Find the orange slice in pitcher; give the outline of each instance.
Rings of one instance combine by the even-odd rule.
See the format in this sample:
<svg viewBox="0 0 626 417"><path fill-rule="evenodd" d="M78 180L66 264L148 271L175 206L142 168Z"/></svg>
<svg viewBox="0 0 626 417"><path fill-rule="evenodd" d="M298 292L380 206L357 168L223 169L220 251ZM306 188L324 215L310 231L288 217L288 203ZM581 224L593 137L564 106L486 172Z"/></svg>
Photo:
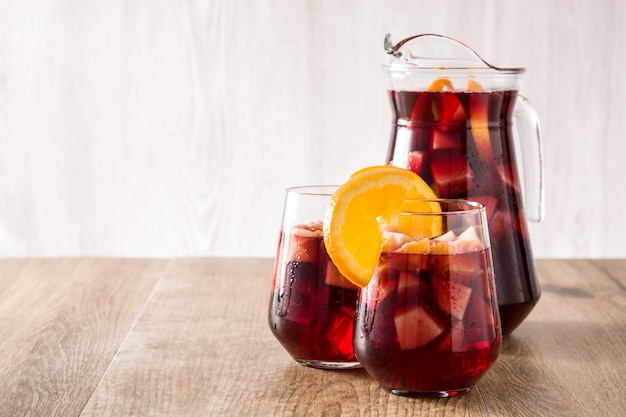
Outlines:
<svg viewBox="0 0 626 417"><path fill-rule="evenodd" d="M449 79L445 78L439 78L434 80L431 84L428 89L428 91L434 92L453 91L454 89L452 82Z"/></svg>
<svg viewBox="0 0 626 417"><path fill-rule="evenodd" d="M469 100L470 122L472 135L479 157L483 163L489 165L495 161L490 139L489 126L489 94L471 94ZM468 91L475 93L479 93L483 91L482 85L475 81L469 78L468 83Z"/></svg>
<svg viewBox="0 0 626 417"><path fill-rule="evenodd" d="M440 124L440 128L446 129L448 124L464 123L467 119L467 113L457 94L452 94L455 90L451 81L446 78L438 78L432 82L428 89L429 92L435 92L450 93L438 95L433 103L432 108L436 121Z"/></svg>
<svg viewBox="0 0 626 417"><path fill-rule="evenodd" d="M388 218L394 211L417 209L421 211L440 211L439 205L435 203L424 205L409 200L420 198L437 198L434 192L418 175L407 169L391 166L376 166L363 169L354 173L347 182L340 186L332 196L326 211L323 229L324 241L328 253L332 261L346 278L359 287L368 285L378 263L384 241L380 220ZM414 233L416 228L426 230L428 234L438 234L441 230L440 217L423 218L423 224L416 225L414 220L405 224L401 221L394 226L401 232Z"/></svg>

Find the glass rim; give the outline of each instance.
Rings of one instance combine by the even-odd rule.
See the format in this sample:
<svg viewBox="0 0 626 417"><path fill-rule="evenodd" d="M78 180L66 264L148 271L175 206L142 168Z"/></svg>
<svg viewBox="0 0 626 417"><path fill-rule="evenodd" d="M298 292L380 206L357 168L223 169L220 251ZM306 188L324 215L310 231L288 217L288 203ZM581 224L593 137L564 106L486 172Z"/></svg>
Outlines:
<svg viewBox="0 0 626 417"><path fill-rule="evenodd" d="M308 185L294 186L286 188L286 193L288 194L292 193L302 195L318 195L323 196L332 195L339 185L335 185L331 184L330 185L326 184L327 185Z"/></svg>
<svg viewBox="0 0 626 417"><path fill-rule="evenodd" d="M470 199L446 198L429 199L417 198L410 198L405 201L413 201L427 203L435 203L462 204L467 206L469 208L461 208L458 210L443 210L438 212L403 209L393 211L393 213L411 215L434 216L470 215L474 215L484 213L486 214L486 206L479 202Z"/></svg>

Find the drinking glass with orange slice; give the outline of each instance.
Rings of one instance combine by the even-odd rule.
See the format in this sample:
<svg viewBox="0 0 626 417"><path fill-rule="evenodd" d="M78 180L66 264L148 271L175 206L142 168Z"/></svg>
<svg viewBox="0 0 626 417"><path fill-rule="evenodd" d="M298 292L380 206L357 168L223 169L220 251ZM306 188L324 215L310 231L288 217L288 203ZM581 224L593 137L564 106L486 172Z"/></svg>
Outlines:
<svg viewBox="0 0 626 417"><path fill-rule="evenodd" d="M366 168L354 174L350 180L341 186L309 186L288 188L287 192L275 265L268 319L273 334L295 361L306 366L327 369L348 369L361 367L355 356L353 345L354 316L359 289L371 278L378 261L385 231L379 229L382 220L377 218L409 203L408 198L436 197L433 192L416 174L402 168L383 166ZM405 224L399 217L394 226L412 235L438 234L440 227L436 220L430 223L426 222L417 229L411 224ZM325 223L331 217L332 228L339 226L339 233L324 233ZM356 262L349 254L355 245L359 246ZM350 269L359 264L366 259L357 276ZM347 280L343 271L350 271L352 278ZM438 204L434 203L427 206L433 210L438 209ZM333 261L329 255L329 250L334 252ZM369 209L363 214L363 204Z"/></svg>
<svg viewBox="0 0 626 417"><path fill-rule="evenodd" d="M328 255L342 275L361 289L357 306L354 334L354 346L356 358L370 375L383 387L396 394L417 397L445 397L463 394L484 375L499 355L502 337L494 283L493 267L484 205L466 200L439 199L419 176L405 169L386 166L367 168L356 173L335 191L329 202L323 224L323 238Z"/></svg>

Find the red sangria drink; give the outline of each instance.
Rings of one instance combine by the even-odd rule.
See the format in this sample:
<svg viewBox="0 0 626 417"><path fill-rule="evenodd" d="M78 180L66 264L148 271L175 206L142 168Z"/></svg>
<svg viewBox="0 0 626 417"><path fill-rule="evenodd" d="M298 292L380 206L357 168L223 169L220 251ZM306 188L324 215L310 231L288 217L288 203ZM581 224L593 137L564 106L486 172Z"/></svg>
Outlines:
<svg viewBox="0 0 626 417"><path fill-rule="evenodd" d="M269 324L273 334L291 356L301 365L329 369L348 369L361 367L355 357L353 346L353 334L355 310L359 289L343 277L328 256L324 245L321 220L311 221L312 218L323 219L325 207L334 187L296 187L288 190L282 229L280 235L274 273L269 311Z"/></svg>
<svg viewBox="0 0 626 417"><path fill-rule="evenodd" d="M381 255L372 280L361 292L355 327L355 349L357 357L367 372L383 387L399 395L418 397L448 397L466 393L487 371L498 357L501 345L501 331L493 276L492 261L486 228L481 225L479 210L471 203L451 203L442 201L442 214L409 214L415 218L439 215L443 217L443 234L433 238L398 238L397 233L392 233Z"/></svg>
<svg viewBox="0 0 626 417"><path fill-rule="evenodd" d="M480 202L486 206L495 276L503 334L508 335L525 319L539 299L540 292L526 220L540 221L543 216L543 181L538 118L530 103L518 94L523 68L499 68L487 63L472 50L460 42L444 36L428 34L410 37L393 45L388 34L384 47L390 58L389 65L384 67L392 113L393 125L387 159L388 164L408 168L426 180L441 198L461 198ZM523 173L523 185L518 176L518 171Z"/></svg>
<svg viewBox="0 0 626 417"><path fill-rule="evenodd" d="M522 202L521 191L516 167L509 122L517 91L484 92L410 91L390 91L390 97L396 116L388 158L389 164L405 166L429 182L442 198L466 198L480 202L486 206L503 335L508 335L519 325L530 312L540 297L540 290L537 279Z"/></svg>

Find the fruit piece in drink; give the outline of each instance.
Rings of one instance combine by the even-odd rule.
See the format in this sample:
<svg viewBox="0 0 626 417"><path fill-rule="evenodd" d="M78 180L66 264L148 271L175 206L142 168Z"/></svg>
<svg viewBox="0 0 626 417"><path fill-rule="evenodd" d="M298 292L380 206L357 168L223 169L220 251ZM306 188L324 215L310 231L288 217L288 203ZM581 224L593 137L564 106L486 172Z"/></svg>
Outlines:
<svg viewBox="0 0 626 417"><path fill-rule="evenodd" d="M288 239L288 243L284 249L287 255L282 264L275 269L274 288L270 305L269 319L272 332L294 359L303 363L326 362L356 362L352 343L354 315L359 289L342 276L328 256L323 242L321 221L313 224L297 226L286 235L282 235L279 240Z"/></svg>

